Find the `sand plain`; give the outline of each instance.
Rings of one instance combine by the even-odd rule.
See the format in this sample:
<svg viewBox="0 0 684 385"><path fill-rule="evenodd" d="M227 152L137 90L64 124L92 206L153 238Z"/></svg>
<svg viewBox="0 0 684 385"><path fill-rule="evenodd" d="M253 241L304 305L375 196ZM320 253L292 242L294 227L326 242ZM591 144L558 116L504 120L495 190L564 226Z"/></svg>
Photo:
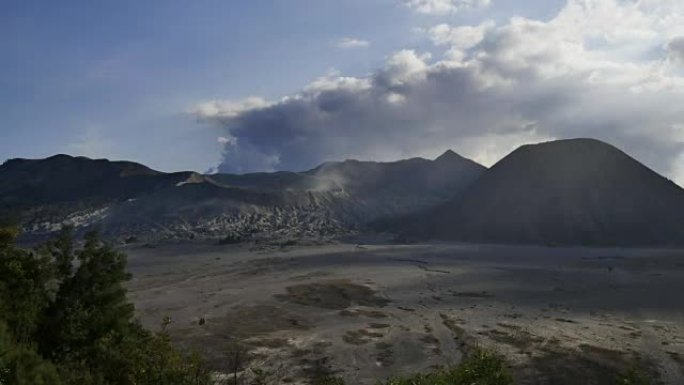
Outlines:
<svg viewBox="0 0 684 385"><path fill-rule="evenodd" d="M133 278L128 287L142 323L157 330L165 315L172 319L168 331L181 345L201 350L220 371L231 374L237 360L242 374L249 376L259 367L272 383L305 383L310 377L329 372L345 378L349 384L370 384L393 375L426 371L434 367L459 363L463 354L476 347L493 348L507 357L520 384L610 384L617 373L637 364L665 384L684 384L684 250L472 245L468 244L423 244L419 245L359 244L352 242L313 246L287 246L223 245L192 243L126 248Z"/></svg>

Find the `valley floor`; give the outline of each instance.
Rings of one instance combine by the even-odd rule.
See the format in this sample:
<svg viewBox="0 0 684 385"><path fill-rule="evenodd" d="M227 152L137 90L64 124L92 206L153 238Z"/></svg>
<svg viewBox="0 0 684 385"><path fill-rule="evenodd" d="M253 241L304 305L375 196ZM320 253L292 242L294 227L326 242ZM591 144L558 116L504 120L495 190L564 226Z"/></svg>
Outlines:
<svg viewBox="0 0 684 385"><path fill-rule="evenodd" d="M463 353L476 346L495 348L512 363L519 384L610 384L613 374L636 363L645 370L658 372L664 384L684 384L684 250L518 247L458 244L398 245L368 245L342 244L277 248L254 248L244 245L183 244L126 248L133 279L129 286L141 320L147 327L158 328L164 316L171 316L170 332L179 343L199 349L221 370L231 373L237 345L248 347L251 366L265 368L280 382L299 382L304 378L329 370L344 378L351 384L370 384L393 375L429 370L434 366L458 363Z"/></svg>

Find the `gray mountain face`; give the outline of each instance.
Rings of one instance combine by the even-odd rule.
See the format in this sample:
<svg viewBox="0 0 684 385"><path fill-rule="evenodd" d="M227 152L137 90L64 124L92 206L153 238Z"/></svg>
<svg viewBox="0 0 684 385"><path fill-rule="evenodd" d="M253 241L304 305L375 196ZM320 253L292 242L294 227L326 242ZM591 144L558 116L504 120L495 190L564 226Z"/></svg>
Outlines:
<svg viewBox="0 0 684 385"><path fill-rule="evenodd" d="M495 165L458 197L439 207L417 216L413 225L403 227L407 235L427 238L482 242L585 245L647 245L680 244L684 242L684 190L609 144L589 139L577 139L522 146Z"/></svg>
<svg viewBox="0 0 684 385"><path fill-rule="evenodd" d="M29 238L38 239L60 229L65 222L83 229L97 227L110 238L147 240L203 238L236 241L255 239L329 238L363 230L372 224L375 229L393 230L410 239L436 239L481 242L585 245L655 245L684 243L684 190L614 147L596 140L577 139L522 146L489 170L450 151L433 161L417 158L388 163L349 161L327 163L306 172L284 172L237 175L203 175L191 172L161 173L136 163L78 158L60 155L40 160L13 159L0 166L0 219L13 217L19 220Z"/></svg>
<svg viewBox="0 0 684 385"><path fill-rule="evenodd" d="M444 203L479 177L486 168L449 151L434 161L418 158L389 163L349 161L327 163L306 172L284 172L237 175L205 175L189 172L165 174L135 163L78 158L62 155L40 160L13 159L0 166L0 215L17 217L28 236L39 237L56 231L66 222L81 229L96 227L112 238L149 240L203 238L218 238L235 241L253 238L331 237L350 233L379 218L415 212Z"/></svg>

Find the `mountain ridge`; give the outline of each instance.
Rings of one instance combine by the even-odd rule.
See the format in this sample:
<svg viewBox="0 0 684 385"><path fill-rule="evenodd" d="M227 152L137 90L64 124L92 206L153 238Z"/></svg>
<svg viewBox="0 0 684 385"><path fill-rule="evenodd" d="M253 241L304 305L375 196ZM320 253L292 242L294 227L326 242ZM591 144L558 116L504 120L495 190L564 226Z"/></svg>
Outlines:
<svg viewBox="0 0 684 385"><path fill-rule="evenodd" d="M448 150L433 160L413 158L390 162L348 160L324 163L307 171L239 174L201 174L193 172L162 173L137 163L60 155L38 160L17 159L5 161L0 168L0 213L17 213L24 230L30 235L50 234L68 222L82 229L98 227L113 239L228 239L232 241L281 238L333 238L371 229L399 233L399 239L429 239L486 243L585 245L627 245L684 244L684 190L614 146L592 138L576 138L520 146L489 169Z"/></svg>
<svg viewBox="0 0 684 385"><path fill-rule="evenodd" d="M193 172L163 173L133 162L56 155L45 159L17 159L6 161L0 168L0 209L19 211L22 225L28 234L49 233L60 227L63 221L83 228L97 226L114 238L149 235L155 238L213 238L226 236L240 240L258 234L265 236L315 236L319 233L325 236L348 233L381 216L417 211L445 201L450 197L453 191L461 189L478 177L486 169L476 163L459 157L438 161L417 158L392 162L347 161L325 163L308 171L240 174L201 174ZM407 177L420 183L406 184Z"/></svg>

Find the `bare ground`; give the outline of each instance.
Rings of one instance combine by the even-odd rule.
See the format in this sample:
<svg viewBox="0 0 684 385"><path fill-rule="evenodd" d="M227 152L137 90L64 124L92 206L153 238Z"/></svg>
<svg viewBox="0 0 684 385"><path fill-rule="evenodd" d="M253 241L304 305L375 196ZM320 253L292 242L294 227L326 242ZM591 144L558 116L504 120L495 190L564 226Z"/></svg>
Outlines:
<svg viewBox="0 0 684 385"><path fill-rule="evenodd" d="M203 351L220 371L231 372L237 356L241 367L263 367L281 382L301 382L317 371L325 370L339 374L351 383L369 384L392 375L422 371L438 366L458 363L464 353L477 346L495 348L510 360L520 384L610 384L618 372L637 365L666 384L684 384L684 250L483 246L458 244L360 246L348 244L257 250L244 246L217 246L204 243L128 249L130 270L135 277L129 286L142 323L155 329L167 314L173 320L169 330L179 343Z"/></svg>

